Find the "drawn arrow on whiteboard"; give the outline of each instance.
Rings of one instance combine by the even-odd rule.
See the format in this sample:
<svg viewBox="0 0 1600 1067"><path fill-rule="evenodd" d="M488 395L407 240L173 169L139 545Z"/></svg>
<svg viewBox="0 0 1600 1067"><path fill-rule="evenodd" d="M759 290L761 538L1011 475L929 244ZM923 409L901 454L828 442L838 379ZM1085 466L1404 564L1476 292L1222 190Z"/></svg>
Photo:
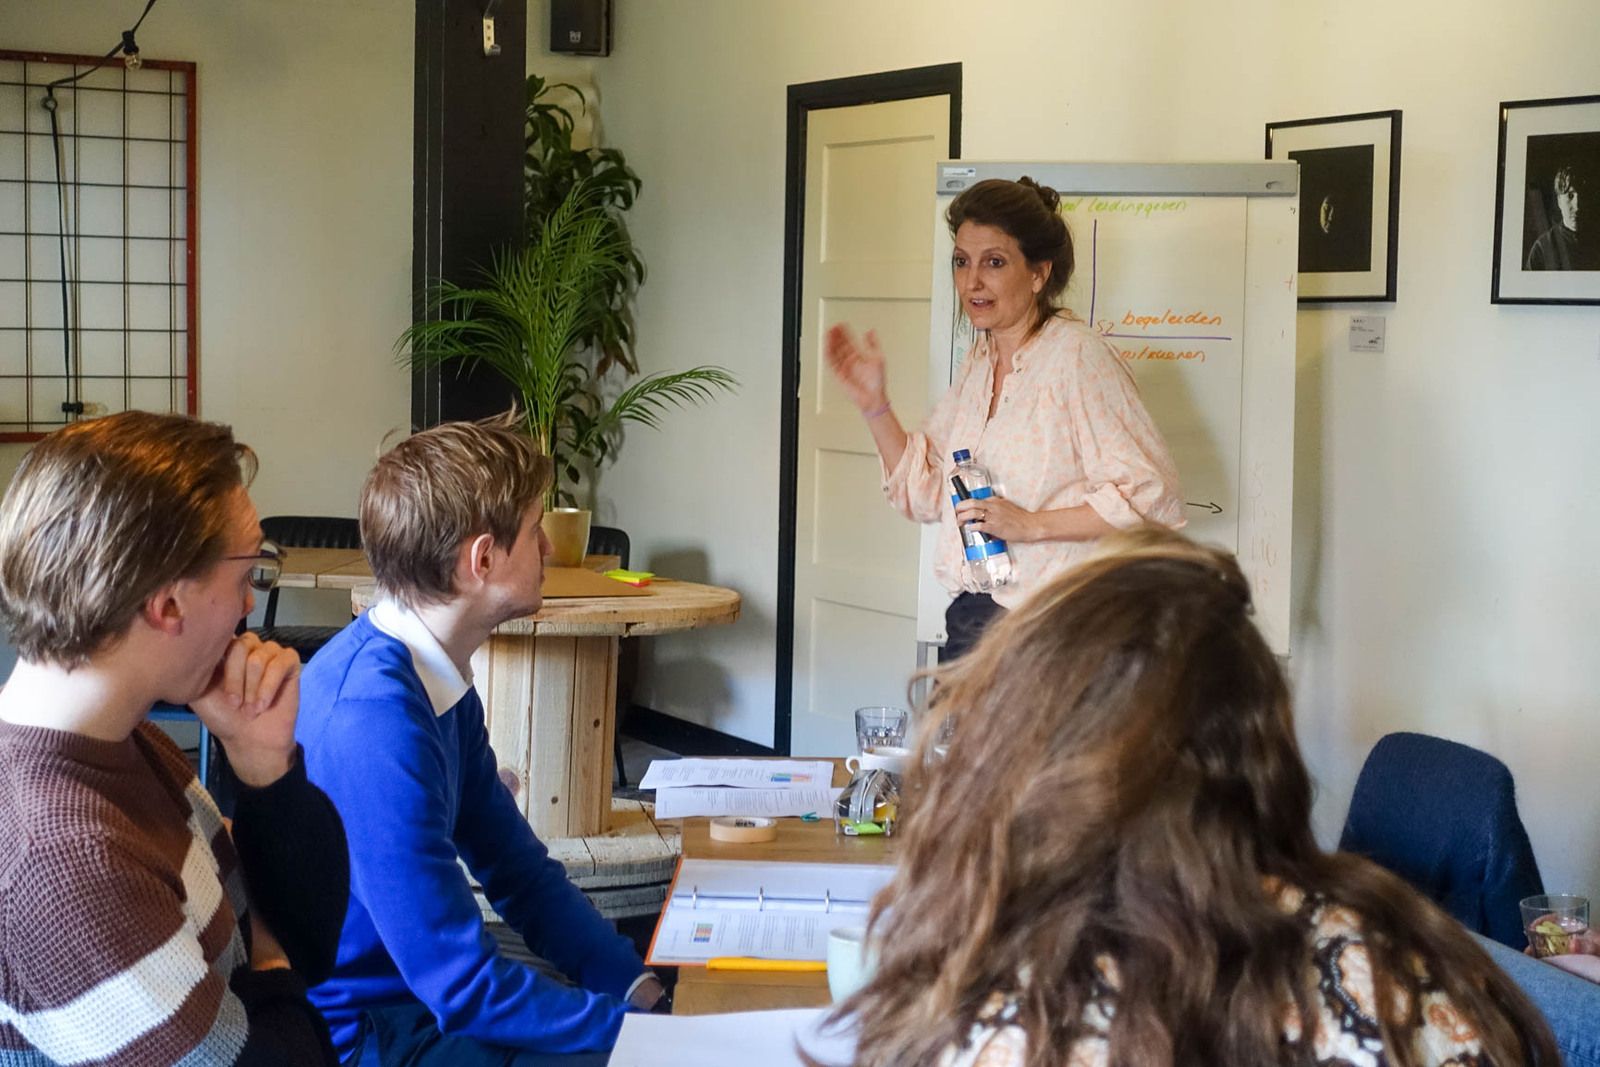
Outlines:
<svg viewBox="0 0 1600 1067"><path fill-rule="evenodd" d="M1186 502L1187 506L1200 508L1205 510L1209 510L1212 514L1221 514L1223 510L1221 506L1213 502L1202 503Z"/></svg>

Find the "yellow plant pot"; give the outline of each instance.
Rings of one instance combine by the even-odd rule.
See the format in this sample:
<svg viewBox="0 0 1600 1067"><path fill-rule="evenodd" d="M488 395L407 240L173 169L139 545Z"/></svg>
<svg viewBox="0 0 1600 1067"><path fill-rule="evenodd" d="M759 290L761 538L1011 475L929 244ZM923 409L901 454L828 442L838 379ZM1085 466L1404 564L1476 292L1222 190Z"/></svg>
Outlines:
<svg viewBox="0 0 1600 1067"><path fill-rule="evenodd" d="M552 544L552 552L548 561L552 566L577 567L582 565L588 544L592 515L591 510L559 507L549 510L543 515L542 526L546 536Z"/></svg>

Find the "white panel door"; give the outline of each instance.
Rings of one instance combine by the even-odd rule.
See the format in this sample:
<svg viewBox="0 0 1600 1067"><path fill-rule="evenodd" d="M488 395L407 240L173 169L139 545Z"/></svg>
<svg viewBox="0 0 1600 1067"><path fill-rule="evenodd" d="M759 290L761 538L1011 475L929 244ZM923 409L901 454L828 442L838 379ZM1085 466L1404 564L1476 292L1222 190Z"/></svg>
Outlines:
<svg viewBox="0 0 1600 1067"><path fill-rule="evenodd" d="M879 458L859 413L826 369L822 353L825 333L836 322L847 322L859 333L875 329L887 355L890 394L900 419L909 428L919 424L927 407L929 291L933 237L927 223L934 201L931 176L947 149L949 96L934 96L896 102L812 111L808 116L801 319L791 752L807 755L844 755L854 750L853 708L869 704L905 705L907 684L915 666L919 529L889 509L882 496Z"/></svg>

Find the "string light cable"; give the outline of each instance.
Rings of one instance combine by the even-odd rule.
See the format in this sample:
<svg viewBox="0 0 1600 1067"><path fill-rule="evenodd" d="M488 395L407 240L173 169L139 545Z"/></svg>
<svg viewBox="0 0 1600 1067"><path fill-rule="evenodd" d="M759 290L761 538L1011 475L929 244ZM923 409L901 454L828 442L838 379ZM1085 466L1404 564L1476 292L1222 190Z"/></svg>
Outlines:
<svg viewBox="0 0 1600 1067"><path fill-rule="evenodd" d="M58 250L59 254L64 372L67 395L60 409L67 416L83 415L80 374L74 374L72 355L72 319L70 313L72 298L67 246L68 214L66 187L63 173L62 150L56 90L74 85L121 55L127 70L138 70L141 60L135 34L158 0L149 0L132 28L122 31L120 40L101 60L80 72L46 84L41 106L49 114L55 170L54 184L58 209Z"/></svg>

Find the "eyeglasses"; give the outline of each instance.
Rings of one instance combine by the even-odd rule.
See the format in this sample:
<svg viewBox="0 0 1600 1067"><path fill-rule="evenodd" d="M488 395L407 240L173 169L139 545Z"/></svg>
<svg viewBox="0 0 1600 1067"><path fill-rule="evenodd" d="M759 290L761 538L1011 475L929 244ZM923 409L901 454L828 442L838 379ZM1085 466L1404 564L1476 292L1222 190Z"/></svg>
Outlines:
<svg viewBox="0 0 1600 1067"><path fill-rule="evenodd" d="M255 562L246 575L249 584L258 591L267 592L273 589L282 571L282 548L270 540L264 540L256 554L220 557L224 561L250 560Z"/></svg>

